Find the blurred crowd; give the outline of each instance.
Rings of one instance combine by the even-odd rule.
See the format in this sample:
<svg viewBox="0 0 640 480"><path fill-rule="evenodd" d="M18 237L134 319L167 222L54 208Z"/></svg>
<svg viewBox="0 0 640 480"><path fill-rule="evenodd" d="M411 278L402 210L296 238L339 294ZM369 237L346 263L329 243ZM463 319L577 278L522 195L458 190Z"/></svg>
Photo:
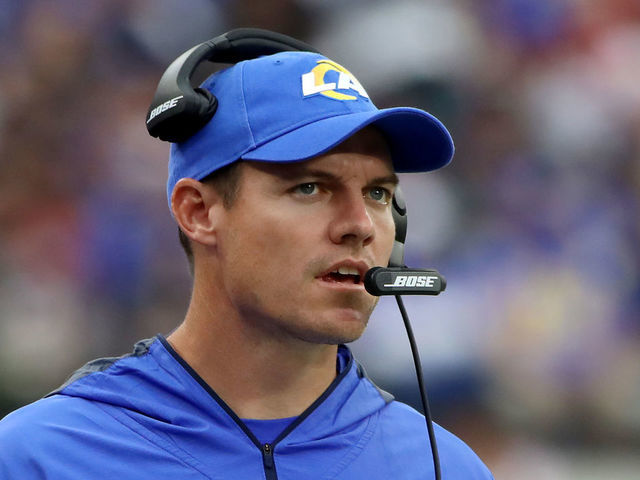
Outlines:
<svg viewBox="0 0 640 480"><path fill-rule="evenodd" d="M409 206L408 266L437 268L447 279L448 289L438 297L405 298L420 350L435 419L467 440L501 479L637 478L640 459L640 87L640 3L636 0L350 0L270 0L250 2L223 0L94 0L90 2L27 0L3 0L0 14L0 417L59 386L70 372L91 358L126 353L137 339L170 332L183 317L190 291L190 276L165 199L167 144L149 137L143 121L158 79L170 61L189 47L239 25L268 28L303 39L357 75L378 107L408 105L428 109L449 127L457 147L453 164L438 173L400 177ZM352 346L378 384L419 408L416 382L406 336L394 302L383 298L364 337Z"/></svg>

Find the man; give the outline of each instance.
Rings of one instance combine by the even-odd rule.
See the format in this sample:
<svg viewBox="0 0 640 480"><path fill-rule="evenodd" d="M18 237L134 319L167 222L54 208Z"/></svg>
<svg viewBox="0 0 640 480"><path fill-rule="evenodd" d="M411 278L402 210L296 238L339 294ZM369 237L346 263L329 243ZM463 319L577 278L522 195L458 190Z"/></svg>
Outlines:
<svg viewBox="0 0 640 480"><path fill-rule="evenodd" d="M363 289L363 276L369 268L388 263L394 238L391 200L398 181L395 171L429 171L448 163L454 151L449 134L435 118L416 109L377 110L358 81L343 67L313 52L288 52L241 62L211 77L203 86L218 97L219 107L211 121L189 139L171 147L167 197L193 268L193 294L183 323L169 336L141 341L129 356L91 361L56 392L7 416L0 425L0 479L174 478L185 479L429 479L435 475L423 416L373 385L344 344L359 338L377 301ZM435 427L444 479L491 479L491 473L464 443L440 427Z"/></svg>

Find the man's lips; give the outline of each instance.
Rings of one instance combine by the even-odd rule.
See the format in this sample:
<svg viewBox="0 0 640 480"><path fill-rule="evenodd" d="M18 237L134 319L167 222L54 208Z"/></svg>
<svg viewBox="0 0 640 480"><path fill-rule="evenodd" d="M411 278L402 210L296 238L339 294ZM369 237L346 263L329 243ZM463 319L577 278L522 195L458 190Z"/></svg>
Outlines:
<svg viewBox="0 0 640 480"><path fill-rule="evenodd" d="M348 260L344 260L334 264L316 277L322 281L346 286L353 285L363 286L363 281L365 273L368 271L369 267L366 262L362 261Z"/></svg>

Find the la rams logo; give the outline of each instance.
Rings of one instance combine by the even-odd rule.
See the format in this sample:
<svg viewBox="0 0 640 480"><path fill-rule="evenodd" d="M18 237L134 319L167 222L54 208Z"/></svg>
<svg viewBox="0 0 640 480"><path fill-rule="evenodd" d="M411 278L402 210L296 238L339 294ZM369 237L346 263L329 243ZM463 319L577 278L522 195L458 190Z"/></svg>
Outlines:
<svg viewBox="0 0 640 480"><path fill-rule="evenodd" d="M330 98L343 101L346 100L357 100L358 97L352 93L368 99L368 95L360 83L350 72L340 65L330 60L319 60L314 68L309 72L302 75L302 88L303 96L306 97L311 95L320 94Z"/></svg>

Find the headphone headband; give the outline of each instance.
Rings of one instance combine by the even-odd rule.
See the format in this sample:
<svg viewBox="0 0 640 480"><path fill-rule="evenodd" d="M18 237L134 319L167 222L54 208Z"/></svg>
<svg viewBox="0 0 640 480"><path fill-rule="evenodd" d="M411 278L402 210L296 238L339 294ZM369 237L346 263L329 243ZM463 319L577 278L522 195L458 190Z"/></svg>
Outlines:
<svg viewBox="0 0 640 480"><path fill-rule="evenodd" d="M177 142L184 141L200 129L212 118L217 108L217 99L209 91L191 86L191 78L198 65L207 60L219 63L234 63L284 51L302 51L319 52L308 44L283 34L255 28L242 28L233 30L195 46L185 52L172 62L162 76L148 111L146 123L149 134L164 141Z"/></svg>

